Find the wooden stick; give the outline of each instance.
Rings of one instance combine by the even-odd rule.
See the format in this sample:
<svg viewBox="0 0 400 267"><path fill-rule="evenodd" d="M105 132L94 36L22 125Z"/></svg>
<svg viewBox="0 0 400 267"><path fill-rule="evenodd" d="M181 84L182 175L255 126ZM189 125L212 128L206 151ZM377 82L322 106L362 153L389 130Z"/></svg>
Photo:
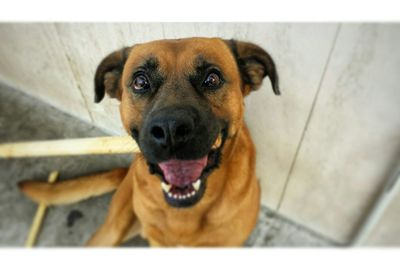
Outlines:
<svg viewBox="0 0 400 267"><path fill-rule="evenodd" d="M33 247L36 241L37 237L42 225L43 219L45 215L47 207L46 204L40 203L38 207L32 223L28 237L25 244L26 247ZM58 177L59 173L58 171L54 171L50 173L48 180L49 183L54 183Z"/></svg>
<svg viewBox="0 0 400 267"><path fill-rule="evenodd" d="M62 156L73 155L96 154L118 154L139 152L139 148L131 136L125 136L123 137L100 137L76 139L42 141L24 142L0 144L0 158L36 157L47 156Z"/></svg>

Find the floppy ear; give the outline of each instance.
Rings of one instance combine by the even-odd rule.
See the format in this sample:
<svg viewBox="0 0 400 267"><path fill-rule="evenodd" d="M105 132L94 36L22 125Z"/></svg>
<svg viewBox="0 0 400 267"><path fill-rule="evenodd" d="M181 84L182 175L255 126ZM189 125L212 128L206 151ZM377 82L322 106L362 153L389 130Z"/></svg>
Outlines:
<svg viewBox="0 0 400 267"><path fill-rule="evenodd" d="M273 90L276 95L280 95L278 76L274 62L270 55L261 47L253 43L234 40L233 39L226 42L230 48L236 60L242 78L243 84L242 90L244 96L248 95L251 91L256 90L260 87L264 78L268 76L271 82Z"/></svg>
<svg viewBox="0 0 400 267"><path fill-rule="evenodd" d="M98 103L104 98L105 92L112 98L116 98L120 100L121 96L121 92L120 81L124 65L131 49L131 47L125 47L121 49L110 54L103 59L97 68L95 75L95 102Z"/></svg>

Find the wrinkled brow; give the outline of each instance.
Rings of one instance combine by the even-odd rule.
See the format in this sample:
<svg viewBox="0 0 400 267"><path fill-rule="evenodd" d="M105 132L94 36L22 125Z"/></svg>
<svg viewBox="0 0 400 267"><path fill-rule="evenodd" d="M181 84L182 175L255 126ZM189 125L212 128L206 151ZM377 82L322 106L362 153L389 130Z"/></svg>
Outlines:
<svg viewBox="0 0 400 267"><path fill-rule="evenodd" d="M138 70L155 71L157 70L159 66L159 62L157 58L154 56L150 56L143 60L143 62L134 69Z"/></svg>
<svg viewBox="0 0 400 267"><path fill-rule="evenodd" d="M206 59L203 55L198 55L195 59L193 64L196 72L198 73L202 73L206 70L212 66L214 66L214 64L213 64Z"/></svg>
<svg viewBox="0 0 400 267"><path fill-rule="evenodd" d="M193 69L189 71L188 76L189 80L193 86L195 86L199 84L202 80L207 71L211 68L214 68L220 71L220 69L217 65L212 62L208 60L202 55L199 55L194 59L193 64Z"/></svg>

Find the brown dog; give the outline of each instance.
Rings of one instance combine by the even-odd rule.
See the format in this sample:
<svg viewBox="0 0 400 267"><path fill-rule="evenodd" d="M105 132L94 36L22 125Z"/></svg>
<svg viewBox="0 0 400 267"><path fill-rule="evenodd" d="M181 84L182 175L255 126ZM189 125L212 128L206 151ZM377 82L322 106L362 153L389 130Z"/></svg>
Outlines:
<svg viewBox="0 0 400 267"><path fill-rule="evenodd" d="M274 63L268 53L255 44L215 38L191 38L187 39L155 41L122 49L107 56L99 65L95 77L95 101L99 103L106 94L121 101L120 111L123 124L126 130L138 143L142 153L137 154L129 169L120 169L105 173L64 181L51 185L40 182L27 181L20 184L21 190L33 200L50 204L66 204L108 192L117 188L105 222L87 244L95 246L111 246L119 244L139 231L143 237L147 238L152 246L238 246L244 243L255 226L260 204L260 190L255 174L255 149L248 131L243 121L244 97L260 86L264 77L269 76L275 94L279 94L278 79Z"/></svg>

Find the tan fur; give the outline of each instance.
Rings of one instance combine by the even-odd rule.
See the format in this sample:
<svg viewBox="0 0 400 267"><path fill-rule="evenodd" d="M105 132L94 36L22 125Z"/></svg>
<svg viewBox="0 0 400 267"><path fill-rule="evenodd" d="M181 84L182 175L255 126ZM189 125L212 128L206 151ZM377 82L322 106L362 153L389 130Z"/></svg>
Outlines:
<svg viewBox="0 0 400 267"><path fill-rule="evenodd" d="M46 182L32 181L24 181L19 183L18 185L21 191L33 200L39 203L43 203L47 205L62 205L77 202L92 197L101 195L115 190L120 184L127 173L127 168L122 168L111 171L85 176L70 180L66 180L51 184Z"/></svg>
<svg viewBox="0 0 400 267"><path fill-rule="evenodd" d="M136 216L133 212L132 205L133 188L132 185L132 176L133 170L132 166L121 184L118 188L113 197L110 206L107 216L104 223L97 231L87 243L88 246L115 246L121 243L132 228L134 228Z"/></svg>
<svg viewBox="0 0 400 267"><path fill-rule="evenodd" d="M255 149L246 126L243 121L243 97L253 90L258 88L265 74L260 64L244 65L244 71L249 71L248 76L253 80L252 84L243 83L235 58L226 42L220 39L191 38L180 40L166 40L137 45L131 48L118 84L118 72L112 72L115 77L107 76L105 82L110 95L121 99L120 111L123 124L128 133L133 124L140 129L143 120L142 115L150 100L143 98L133 100L128 84L133 69L142 62L146 55L155 55L159 61L162 72L172 76L176 80L181 80L186 71L192 69L193 61L198 54L203 54L221 67L228 81L225 89L215 94L207 96L210 107L215 115L230 122L228 137L222 151L223 158L219 167L211 173L207 180L206 190L202 199L191 208L175 208L166 203L161 188L159 178L149 173L147 164L142 154L137 154L128 172L119 170L94 176L89 176L74 180L59 182L53 185L41 184L34 182L26 182L21 185L21 190L34 200L52 204L64 204L107 192L118 186L111 203L105 222L88 242L89 246L106 246L117 245L137 231L140 222L142 236L148 239L152 246L239 246L244 243L256 224L260 203L260 189L255 174ZM259 54L261 48L247 42L237 48L239 52L243 51L243 57L255 51ZM119 61L124 52L118 51L102 62ZM174 96L169 96L168 101L175 101ZM109 88L115 83L119 88Z"/></svg>

